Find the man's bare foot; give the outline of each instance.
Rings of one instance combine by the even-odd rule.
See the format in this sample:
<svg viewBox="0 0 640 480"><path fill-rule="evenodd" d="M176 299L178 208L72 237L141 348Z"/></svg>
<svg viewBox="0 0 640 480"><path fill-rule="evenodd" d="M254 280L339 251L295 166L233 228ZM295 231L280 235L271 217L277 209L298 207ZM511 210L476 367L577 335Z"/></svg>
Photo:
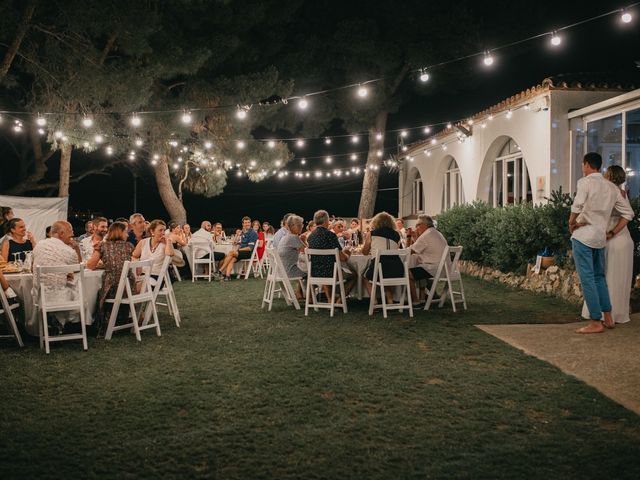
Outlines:
<svg viewBox="0 0 640 480"><path fill-rule="evenodd" d="M604 330L603 322L592 320L587 325L576 330L576 333L583 334L598 333L602 333Z"/></svg>
<svg viewBox="0 0 640 480"><path fill-rule="evenodd" d="M603 312L603 323L605 328L612 329L615 327L615 323L610 312Z"/></svg>

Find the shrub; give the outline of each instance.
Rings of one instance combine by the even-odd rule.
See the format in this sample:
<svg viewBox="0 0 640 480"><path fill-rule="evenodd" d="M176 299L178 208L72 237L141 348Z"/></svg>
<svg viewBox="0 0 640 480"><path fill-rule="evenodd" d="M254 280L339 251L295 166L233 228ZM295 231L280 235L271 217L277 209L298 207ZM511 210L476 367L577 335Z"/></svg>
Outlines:
<svg viewBox="0 0 640 480"><path fill-rule="evenodd" d="M450 245L461 245L464 247L463 252L463 259L469 260L483 264L486 264L488 251L487 246L489 240L486 235L486 230L484 227L484 216L493 209L488 204L480 201L476 201L471 204L464 204L455 206L438 216L438 229L448 240Z"/></svg>

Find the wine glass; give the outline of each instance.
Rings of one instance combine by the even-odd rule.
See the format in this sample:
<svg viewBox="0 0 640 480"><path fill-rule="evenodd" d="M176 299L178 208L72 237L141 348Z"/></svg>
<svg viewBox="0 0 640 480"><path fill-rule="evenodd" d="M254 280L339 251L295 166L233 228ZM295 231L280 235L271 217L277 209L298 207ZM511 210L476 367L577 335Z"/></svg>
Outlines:
<svg viewBox="0 0 640 480"><path fill-rule="evenodd" d="M17 268L19 265L20 260L19 258L21 254L21 252L16 252L18 253L13 253L14 259L13 263Z"/></svg>

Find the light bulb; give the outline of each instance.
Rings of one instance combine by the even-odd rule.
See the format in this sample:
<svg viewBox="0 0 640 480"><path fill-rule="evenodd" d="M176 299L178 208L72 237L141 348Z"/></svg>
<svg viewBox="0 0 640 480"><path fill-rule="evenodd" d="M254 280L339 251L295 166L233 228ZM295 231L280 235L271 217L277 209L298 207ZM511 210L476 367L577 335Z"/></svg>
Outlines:
<svg viewBox="0 0 640 480"><path fill-rule="evenodd" d="M107 148L106 146L106 151L107 155L112 155L113 153L113 148L109 146Z"/></svg>
<svg viewBox="0 0 640 480"><path fill-rule="evenodd" d="M158 164L156 163L158 163L156 159L154 158L151 162L151 164L154 166Z"/></svg>
<svg viewBox="0 0 640 480"><path fill-rule="evenodd" d="M135 144L137 147L141 147L144 143L142 139L138 138L135 140Z"/></svg>
<svg viewBox="0 0 640 480"><path fill-rule="evenodd" d="M377 150L377 155L378 157L382 157L383 155L383 151L381 150Z"/></svg>
<svg viewBox="0 0 640 480"><path fill-rule="evenodd" d="M332 143L332 139L328 137L326 138L325 139L325 143L326 145L330 145Z"/></svg>
<svg viewBox="0 0 640 480"><path fill-rule="evenodd" d="M276 144L277 143L273 140L269 140L267 143L268 147L271 148L275 148Z"/></svg>
<svg viewBox="0 0 640 480"><path fill-rule="evenodd" d="M357 93L360 98L363 98L367 96L368 94L368 89L364 86L362 85L358 87Z"/></svg>
<svg viewBox="0 0 640 480"><path fill-rule="evenodd" d="M83 141L83 147L86 149L88 149L90 146L89 142L85 141L84 143Z"/></svg>
<svg viewBox="0 0 640 480"><path fill-rule="evenodd" d="M152 160L159 160L160 156L158 154L154 154L152 158L154 159Z"/></svg>
<svg viewBox="0 0 640 480"><path fill-rule="evenodd" d="M332 157L328 156L325 159L325 163L330 164L332 163Z"/></svg>
<svg viewBox="0 0 640 480"><path fill-rule="evenodd" d="M276 160L274 163L274 164L276 167L280 167L282 164L281 160Z"/></svg>
<svg viewBox="0 0 640 480"><path fill-rule="evenodd" d="M357 158L358 158L356 154L354 153L355 154L351 154L350 159L353 161L357 160Z"/></svg>
<svg viewBox="0 0 640 480"><path fill-rule="evenodd" d="M298 101L298 106L301 110L305 110L308 106L308 102L305 96Z"/></svg>
<svg viewBox="0 0 640 480"><path fill-rule="evenodd" d="M40 128L39 127L38 132L40 135L44 135L46 132L43 128Z"/></svg>
<svg viewBox="0 0 640 480"><path fill-rule="evenodd" d="M432 145L436 145L437 143L437 141L434 137L431 141L431 142Z"/></svg>
<svg viewBox="0 0 640 480"><path fill-rule="evenodd" d="M450 123L447 123L446 127L447 129L451 129L452 127L452 123L448 122Z"/></svg>
<svg viewBox="0 0 640 480"><path fill-rule="evenodd" d="M64 136L63 132L59 131L56 131L54 134L54 138L59 139L60 139Z"/></svg>
<svg viewBox="0 0 640 480"><path fill-rule="evenodd" d="M351 138L352 143L356 144L357 143L359 142L359 137L357 135L353 135Z"/></svg>
<svg viewBox="0 0 640 480"><path fill-rule="evenodd" d="M297 147L301 148L304 147L305 143L304 139L298 139L296 143Z"/></svg>
<svg viewBox="0 0 640 480"><path fill-rule="evenodd" d="M378 132L376 135L376 140L382 140L383 136L382 133Z"/></svg>
<svg viewBox="0 0 640 480"><path fill-rule="evenodd" d="M247 113L245 109L238 109L236 113L237 118L241 120L242 120L246 119L247 115Z"/></svg>
<svg viewBox="0 0 640 480"><path fill-rule="evenodd" d="M13 130L18 133L22 132L23 129L21 124L16 124L15 126L14 124Z"/></svg>
<svg viewBox="0 0 640 480"><path fill-rule="evenodd" d="M204 148L207 149L213 148L212 147L212 142L208 141L207 140L204 144Z"/></svg>
<svg viewBox="0 0 640 480"><path fill-rule="evenodd" d="M429 134L431 132L431 128L429 127L425 127L423 131L425 134Z"/></svg>
<svg viewBox="0 0 640 480"><path fill-rule="evenodd" d="M237 142L237 148L240 149L244 149L246 147L246 143L243 141L241 140Z"/></svg>
<svg viewBox="0 0 640 480"><path fill-rule="evenodd" d="M553 32L551 37L550 42L552 46L559 46L562 42L562 38L555 32Z"/></svg>
<svg viewBox="0 0 640 480"><path fill-rule="evenodd" d="M182 123L186 124L190 124L191 123L193 119L191 113L188 111L184 111L184 112L181 118Z"/></svg>
<svg viewBox="0 0 640 480"><path fill-rule="evenodd" d="M258 164L257 163L255 160L251 160L250 162L250 166L253 167L254 167Z"/></svg>
<svg viewBox="0 0 640 480"><path fill-rule="evenodd" d="M91 117L85 116L82 121L82 123L83 127L88 128L92 127L94 122L93 123L93 119Z"/></svg>
<svg viewBox="0 0 640 480"><path fill-rule="evenodd" d="M95 143L99 144L103 143L104 139L102 135L98 134L99 135L95 135L94 139Z"/></svg>
<svg viewBox="0 0 640 480"><path fill-rule="evenodd" d="M622 13L621 17L621 21L624 23L629 23L631 22L633 18L631 14L632 13L627 12L623 10Z"/></svg>
<svg viewBox="0 0 640 480"><path fill-rule="evenodd" d="M507 115L506 113L506 118L509 119L511 118L513 113L512 114L512 110L508 110Z"/></svg>
<svg viewBox="0 0 640 480"><path fill-rule="evenodd" d="M401 148L402 151L405 152L409 149L408 148L406 145L403 145Z"/></svg>
<svg viewBox="0 0 640 480"><path fill-rule="evenodd" d="M421 70L420 76L419 77L420 81L424 83L428 81L430 79L430 75L428 74L426 70Z"/></svg>
<svg viewBox="0 0 640 480"><path fill-rule="evenodd" d="M485 54L483 61L484 65L486 66L490 66L494 63L494 59L488 50Z"/></svg>
<svg viewBox="0 0 640 480"><path fill-rule="evenodd" d="M41 116L39 116L36 121L36 124L41 127L46 125L47 122L45 118Z"/></svg>
<svg viewBox="0 0 640 480"><path fill-rule="evenodd" d="M176 140L173 140L169 141L170 146L175 147L179 146L178 145L178 142Z"/></svg>
<svg viewBox="0 0 640 480"><path fill-rule="evenodd" d="M408 132L405 130L404 130L400 132L400 136L404 138L408 136Z"/></svg>
<svg viewBox="0 0 640 480"><path fill-rule="evenodd" d="M306 160L304 159L305 158L301 159L300 163L303 165L306 164Z"/></svg>
<svg viewBox="0 0 640 480"><path fill-rule="evenodd" d="M130 120L131 125L134 127L139 127L141 124L141 118L135 114L134 113Z"/></svg>

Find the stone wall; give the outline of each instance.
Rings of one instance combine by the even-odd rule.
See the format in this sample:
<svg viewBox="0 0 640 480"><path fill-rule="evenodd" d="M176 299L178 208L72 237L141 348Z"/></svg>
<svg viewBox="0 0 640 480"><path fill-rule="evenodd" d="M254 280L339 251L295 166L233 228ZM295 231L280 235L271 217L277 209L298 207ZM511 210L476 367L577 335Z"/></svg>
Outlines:
<svg viewBox="0 0 640 480"><path fill-rule="evenodd" d="M469 261L460 261L460 269L463 273L486 280L496 280L511 287L549 294L559 297L574 303L579 304L583 302L582 292L579 279L577 272L568 270L564 270L555 265L553 265L537 274L533 270L533 265L527 265L527 276L522 276L511 273L505 273L490 267L485 267Z"/></svg>

